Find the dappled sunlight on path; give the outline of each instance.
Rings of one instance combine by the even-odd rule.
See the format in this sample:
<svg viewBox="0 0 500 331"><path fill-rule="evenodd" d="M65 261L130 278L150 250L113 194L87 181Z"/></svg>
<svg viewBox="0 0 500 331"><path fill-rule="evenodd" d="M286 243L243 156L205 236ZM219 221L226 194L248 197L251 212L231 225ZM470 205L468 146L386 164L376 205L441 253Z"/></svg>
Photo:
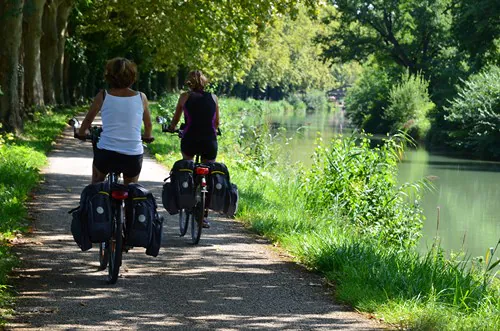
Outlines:
<svg viewBox="0 0 500 331"><path fill-rule="evenodd" d="M143 248L135 248L124 254L120 277L116 285L106 285L105 280L106 271L98 271L97 247L87 252L80 252L70 233L70 216L66 211L77 206L81 190L90 180L92 150L90 144L81 144L67 130L50 157L50 164L44 171L45 180L30 204L35 230L33 235L22 240L15 250L22 260L22 266L13 273L12 277L19 293L15 314L6 329L19 330L152 330L173 329L184 330L195 329L240 330L248 329L325 330L341 329L368 330L380 328L378 324L346 309L342 306L334 303L330 291L317 276L304 271L301 267L279 256L267 241L246 231L240 223L214 216L211 229L204 230L199 246L192 246L187 239L178 237L177 217L168 216L162 207L158 208L166 219L162 247L157 258L146 256ZM168 172L149 158L145 158L140 182L152 191L160 204L161 185Z"/></svg>

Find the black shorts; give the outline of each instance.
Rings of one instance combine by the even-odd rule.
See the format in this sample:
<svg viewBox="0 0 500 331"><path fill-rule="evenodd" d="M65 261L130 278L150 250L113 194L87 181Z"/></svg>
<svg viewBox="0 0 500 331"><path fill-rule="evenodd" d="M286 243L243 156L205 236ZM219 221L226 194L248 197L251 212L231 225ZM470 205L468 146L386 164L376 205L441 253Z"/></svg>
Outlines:
<svg viewBox="0 0 500 331"><path fill-rule="evenodd" d="M138 155L127 155L116 152L98 148L94 148L94 154L93 165L102 173L107 174L112 171L119 173L123 173L123 176L129 178L138 176L140 173L142 168L143 156L142 154Z"/></svg>
<svg viewBox="0 0 500 331"><path fill-rule="evenodd" d="M216 138L205 138L201 139L191 138L190 137L181 139L181 152L188 156L193 157L198 154L200 155L202 160L215 160L217 155L218 149L218 144Z"/></svg>

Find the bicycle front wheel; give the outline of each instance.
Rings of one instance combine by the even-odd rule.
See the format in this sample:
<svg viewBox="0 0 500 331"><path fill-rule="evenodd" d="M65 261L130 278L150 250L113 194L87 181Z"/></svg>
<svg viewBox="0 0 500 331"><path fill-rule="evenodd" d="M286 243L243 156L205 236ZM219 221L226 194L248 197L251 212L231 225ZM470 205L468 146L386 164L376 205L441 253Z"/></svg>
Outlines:
<svg viewBox="0 0 500 331"><path fill-rule="evenodd" d="M195 206L193 214L191 218L191 234L192 244L198 244L201 236L203 222L205 205L205 192L200 192L200 199Z"/></svg>
<svg viewBox="0 0 500 331"><path fill-rule="evenodd" d="M191 213L187 210L185 209L181 209L179 213L179 225L180 235L181 237L185 235L187 231L189 222L190 216L192 217Z"/></svg>
<svg viewBox="0 0 500 331"><path fill-rule="evenodd" d="M123 204L116 208L114 223L114 229L112 238L109 241L107 246L109 259L108 270L108 284L115 284L117 281L122 260L123 233L124 215L124 209Z"/></svg>

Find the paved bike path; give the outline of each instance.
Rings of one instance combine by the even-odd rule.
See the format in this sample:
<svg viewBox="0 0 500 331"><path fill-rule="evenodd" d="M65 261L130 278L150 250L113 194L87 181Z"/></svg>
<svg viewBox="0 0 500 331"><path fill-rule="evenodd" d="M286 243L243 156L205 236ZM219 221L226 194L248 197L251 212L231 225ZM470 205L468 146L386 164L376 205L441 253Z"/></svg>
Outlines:
<svg viewBox="0 0 500 331"><path fill-rule="evenodd" d="M168 171L149 157L145 157L140 182L152 191L160 204L159 210L166 218L162 247L157 258L146 256L143 248L135 248L124 255L121 276L116 285L106 285L105 280L106 271L98 271L97 248L82 253L74 242L70 232L70 216L66 211L78 205L79 195L83 187L90 182L92 151L90 144L73 139L71 131L68 127L49 156L49 164L43 171L45 180L30 203L30 213L34 223L34 234L22 239L15 249L24 263L12 275L18 297L14 315L5 328L9 330L290 330L367 330L380 329L381 325L334 302L329 289L318 276L305 271L279 254L267 241L245 230L240 223L219 217L212 222L212 228L203 231L199 246L189 245L187 238L178 237L177 217L168 217L160 202L161 185Z"/></svg>

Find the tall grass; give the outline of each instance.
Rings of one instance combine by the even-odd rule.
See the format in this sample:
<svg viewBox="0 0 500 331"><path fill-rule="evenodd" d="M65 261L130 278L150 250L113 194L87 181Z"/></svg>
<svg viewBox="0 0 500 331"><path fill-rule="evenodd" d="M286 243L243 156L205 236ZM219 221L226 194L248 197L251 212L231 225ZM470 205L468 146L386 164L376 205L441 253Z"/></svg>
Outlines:
<svg viewBox="0 0 500 331"><path fill-rule="evenodd" d="M392 325L412 330L497 330L500 326L500 287L490 268L496 257L488 256L489 267L477 260L472 266L463 256L447 257L437 244L426 254L419 254L415 248L423 218L419 204L420 195L426 187L425 181L397 186L397 163L404 150L405 140L394 138L373 149L367 137L349 137L318 144L313 165L307 169L300 164L289 162L282 146L287 143L285 132L272 132L266 123L246 123L242 119L249 115L243 101L238 101L238 107L230 107L221 100L221 110L224 135L219 140L221 154L218 159L228 164L232 179L240 188L240 202L237 217L253 229L277 242L297 260L328 278L335 286L337 298L362 311L373 313ZM179 156L177 139L164 137L175 142L171 162ZM156 150L162 155L169 151Z"/></svg>
<svg viewBox="0 0 500 331"><path fill-rule="evenodd" d="M10 299L7 282L7 276L11 269L18 261L9 251L9 239L26 230L29 223L25 204L31 191L41 179L40 170L46 163L46 153L53 147L53 142L65 126L68 118L81 109L64 109L56 112L50 109L35 113L33 120L26 121L24 133L18 137L11 134L0 134L0 313ZM0 316L0 325L3 321L3 312Z"/></svg>

